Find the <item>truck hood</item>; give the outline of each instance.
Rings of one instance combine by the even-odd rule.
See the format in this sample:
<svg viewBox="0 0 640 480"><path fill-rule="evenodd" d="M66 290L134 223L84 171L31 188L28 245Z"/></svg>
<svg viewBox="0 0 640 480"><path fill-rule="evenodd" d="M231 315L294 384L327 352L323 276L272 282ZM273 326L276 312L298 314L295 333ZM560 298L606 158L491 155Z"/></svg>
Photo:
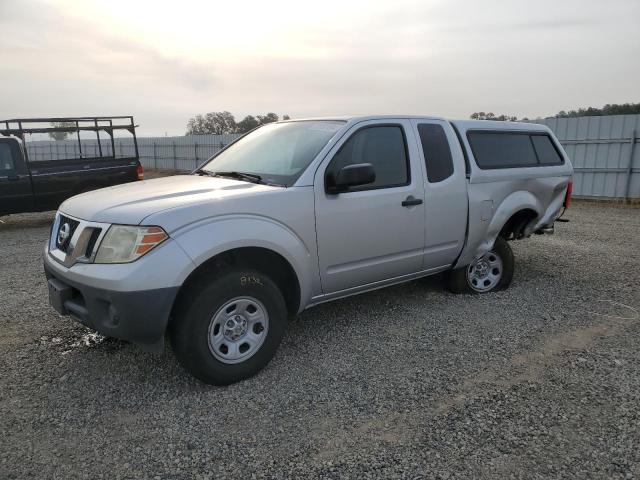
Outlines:
<svg viewBox="0 0 640 480"><path fill-rule="evenodd" d="M180 175L119 185L92 191L75 196L65 201L60 207L60 211L71 216L88 221L136 225L142 222L148 216L166 210L203 202L210 202L224 200L273 191L282 191L284 187L255 184L232 179L192 175Z"/></svg>

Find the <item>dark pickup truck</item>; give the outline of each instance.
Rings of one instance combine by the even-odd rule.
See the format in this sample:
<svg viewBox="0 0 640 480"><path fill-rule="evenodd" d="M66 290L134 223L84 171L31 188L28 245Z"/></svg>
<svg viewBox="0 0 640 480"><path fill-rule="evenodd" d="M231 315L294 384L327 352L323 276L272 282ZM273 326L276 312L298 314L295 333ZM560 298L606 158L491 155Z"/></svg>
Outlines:
<svg viewBox="0 0 640 480"><path fill-rule="evenodd" d="M77 194L96 189L143 179L144 173L140 163L134 122L131 116L111 117L80 117L13 119L0 121L0 215L28 212L55 210L66 199ZM69 150L67 141L62 152L57 148L54 156L52 145L58 147L57 142L47 143L49 156L46 149L38 154L38 141L27 141L35 134L47 134L53 132L63 132L73 135L76 140ZM127 152L117 152L113 133L118 131L127 131L133 138L133 144L128 145ZM86 134L96 138L91 143L87 143Z"/></svg>

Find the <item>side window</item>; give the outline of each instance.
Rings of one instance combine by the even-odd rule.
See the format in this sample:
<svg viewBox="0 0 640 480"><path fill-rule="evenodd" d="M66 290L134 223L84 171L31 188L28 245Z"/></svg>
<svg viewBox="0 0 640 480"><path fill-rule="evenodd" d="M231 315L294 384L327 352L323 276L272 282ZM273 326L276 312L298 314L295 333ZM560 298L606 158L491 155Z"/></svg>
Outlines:
<svg viewBox="0 0 640 480"><path fill-rule="evenodd" d="M0 143L0 176L15 171L15 166L12 154L12 150L9 144L5 143Z"/></svg>
<svg viewBox="0 0 640 480"><path fill-rule="evenodd" d="M563 163L563 160L548 135L531 135L531 140L533 144L540 164L545 165L558 165Z"/></svg>
<svg viewBox="0 0 640 480"><path fill-rule="evenodd" d="M454 170L452 157L449 143L444 130L441 125L435 124L418 124L418 130L424 155L427 172L427 178L430 183L436 183L444 180L448 178L452 175Z"/></svg>
<svg viewBox="0 0 640 480"><path fill-rule="evenodd" d="M327 176L335 177L338 171L345 166L353 164L369 163L373 166L376 176L375 182L353 190L364 190L405 185L409 183L408 159L403 132L400 126L373 126L363 128L352 135L342 146L331 162L327 170Z"/></svg>
<svg viewBox="0 0 640 480"><path fill-rule="evenodd" d="M503 133L480 131L469 131L467 134L476 162L480 168L487 169L517 167L525 167L538 165L538 160L528 133L515 132L513 133Z"/></svg>

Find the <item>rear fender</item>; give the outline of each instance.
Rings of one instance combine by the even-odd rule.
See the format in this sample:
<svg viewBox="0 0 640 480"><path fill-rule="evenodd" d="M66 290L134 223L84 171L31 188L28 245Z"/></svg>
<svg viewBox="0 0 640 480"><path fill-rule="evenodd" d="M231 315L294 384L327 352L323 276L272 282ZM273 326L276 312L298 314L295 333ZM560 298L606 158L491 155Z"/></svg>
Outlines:
<svg viewBox="0 0 640 480"><path fill-rule="evenodd" d="M505 224L518 211L529 209L535 211L537 215L535 222L539 219L543 210L541 203L531 192L520 190L510 194L494 209L492 200L478 201L475 207L476 215L471 216L469 235L466 249L455 264L454 268L468 265L475 259L480 257L491 250L497 237ZM531 230L531 224L526 229Z"/></svg>
<svg viewBox="0 0 640 480"><path fill-rule="evenodd" d="M517 191L506 197L496 210L487 229L485 240L481 244L476 252L476 258L483 255L493 247L495 240L504 226L511 217L518 212L524 210L532 210L536 212L537 216L535 220L524 230L527 235L531 233L531 224L535 223L540 216L543 209L541 202L531 193L527 191Z"/></svg>
<svg viewBox="0 0 640 480"><path fill-rule="evenodd" d="M530 224L527 233L528 235L545 226L553 224L563 207L563 206L568 185L570 179L568 177L564 182L559 182L554 188L550 202L545 212L538 217L537 222Z"/></svg>

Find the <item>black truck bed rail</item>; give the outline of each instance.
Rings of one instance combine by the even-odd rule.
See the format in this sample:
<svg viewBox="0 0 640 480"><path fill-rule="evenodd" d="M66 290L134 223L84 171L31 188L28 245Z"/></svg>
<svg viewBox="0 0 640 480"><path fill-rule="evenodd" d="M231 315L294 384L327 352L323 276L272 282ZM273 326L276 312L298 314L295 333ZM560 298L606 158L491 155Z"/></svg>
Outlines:
<svg viewBox="0 0 640 480"><path fill-rule="evenodd" d="M133 116L93 116L81 117L15 118L0 121L0 215L57 209L62 202L71 196L91 190L144 179L144 171L139 161L139 153ZM54 158L50 142L49 157L38 158L39 139L31 137L32 134L45 134L54 132L76 133L75 138L71 138L72 152L64 148L60 157L58 147ZM116 155L116 132L128 132L133 138L134 151L123 155ZM67 144L54 137L53 143Z"/></svg>
<svg viewBox="0 0 640 480"><path fill-rule="evenodd" d="M139 160L139 153L135 128L138 126L134 124L133 116L95 116L93 117L57 117L35 118L21 118L0 120L0 135L18 137L25 147L24 151L26 163L29 163L25 135L37 133L51 133L58 132L77 133L78 146L81 158L115 158L115 146L114 131L127 131L132 135L134 147L134 159ZM98 156L87 157L82 154L82 140L79 132L95 132L99 152ZM100 135L101 130L109 136L111 145L111 155L103 153ZM53 123L68 124L74 124L69 126L54 126ZM46 124L50 125L45 127L37 124Z"/></svg>

